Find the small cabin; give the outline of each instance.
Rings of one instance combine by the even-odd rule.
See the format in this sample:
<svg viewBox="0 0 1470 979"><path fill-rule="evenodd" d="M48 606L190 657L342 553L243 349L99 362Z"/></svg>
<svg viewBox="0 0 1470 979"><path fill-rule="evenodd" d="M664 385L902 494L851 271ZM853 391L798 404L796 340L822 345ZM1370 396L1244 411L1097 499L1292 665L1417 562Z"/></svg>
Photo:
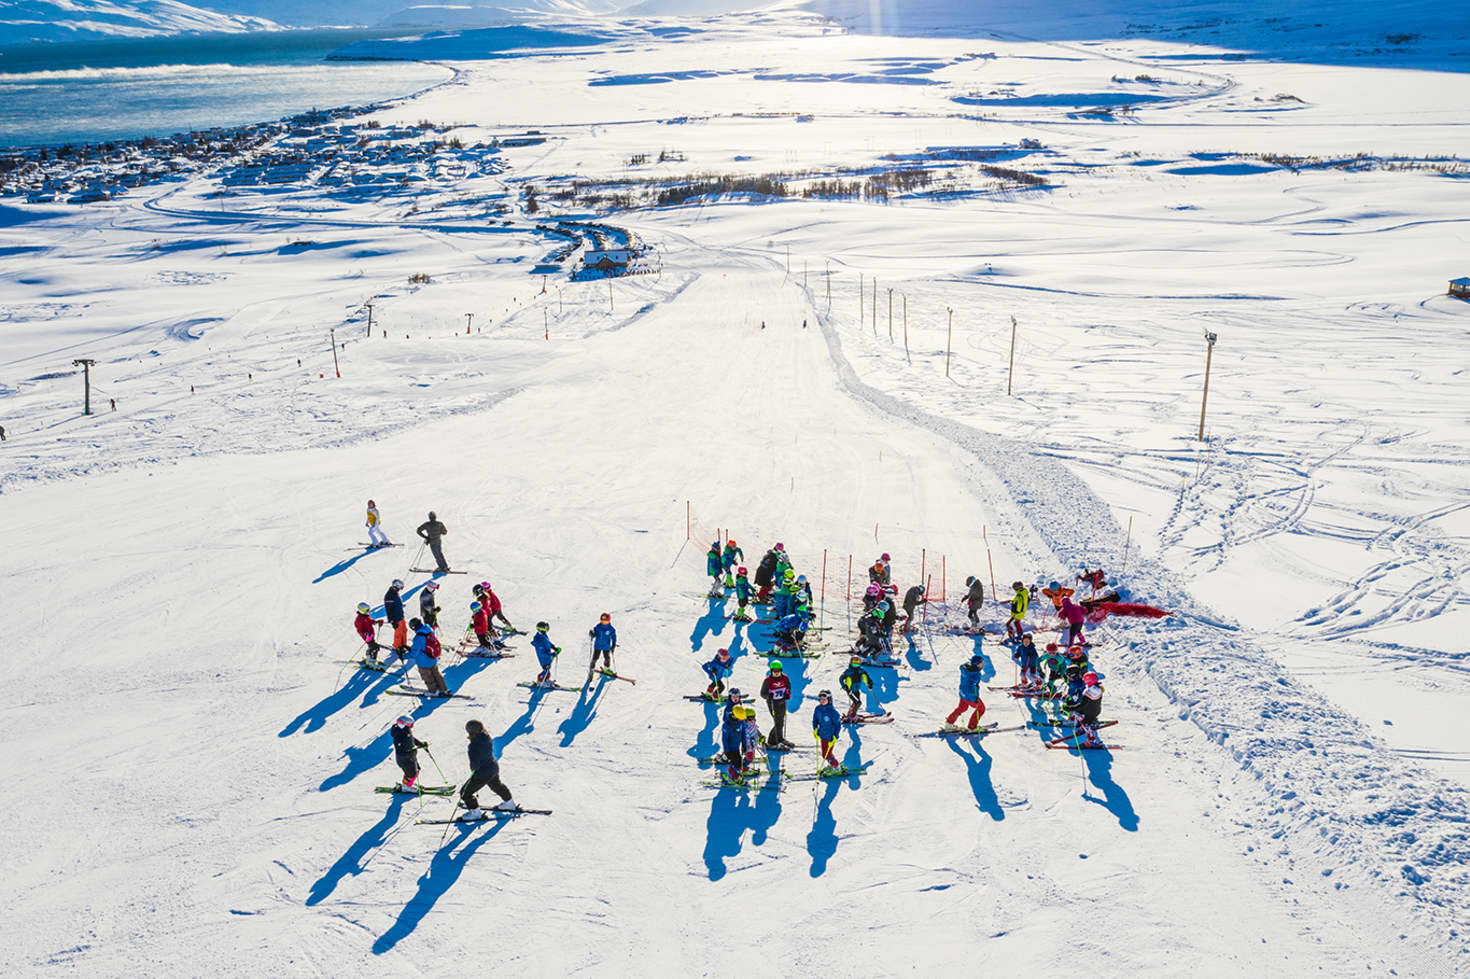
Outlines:
<svg viewBox="0 0 1470 979"><path fill-rule="evenodd" d="M1449 281L1448 295L1458 298L1470 300L1470 277L1461 277Z"/></svg>
<svg viewBox="0 0 1470 979"><path fill-rule="evenodd" d="M607 272L625 270L631 261L631 254L627 248L591 248L586 251L583 261L584 266L588 268L596 268Z"/></svg>

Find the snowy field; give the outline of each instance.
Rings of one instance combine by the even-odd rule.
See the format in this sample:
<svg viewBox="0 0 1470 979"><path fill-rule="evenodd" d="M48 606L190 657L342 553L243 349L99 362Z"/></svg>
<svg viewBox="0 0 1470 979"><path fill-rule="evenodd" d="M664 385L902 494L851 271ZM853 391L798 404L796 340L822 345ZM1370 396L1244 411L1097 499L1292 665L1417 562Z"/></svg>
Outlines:
<svg viewBox="0 0 1470 979"><path fill-rule="evenodd" d="M1007 17L948 38L917 14L898 27L784 9L704 20L603 23L583 42L472 61L476 35L375 45L448 62L456 79L375 115L386 130L429 120L472 147L497 141L492 166L374 193L321 183L239 189L210 173L83 206L0 204L0 503L6 543L0 566L21 635L7 709L18 808L3 841L6 975L441 975L473 965L540 975L738 975L754 969L920 976L974 967L1011 974L1453 976L1470 962L1470 754L1460 721L1470 707L1470 306L1444 295L1446 280L1466 274L1469 74L1450 41L1403 52L1336 47L1321 58L1246 57L1171 34ZM747 692L760 685L770 633L726 620L734 604L704 599L703 552L722 533L738 539L751 566L779 539L822 593L828 652L788 664L797 698L787 734L805 744L810 708L846 664L848 576L890 551L901 588L931 576L938 601L898 670L875 670L876 697L896 721L844 732L838 755L865 775L748 792L705 787L720 730L698 666L726 645ZM1095 634L1116 751L1047 751L1029 702L985 692L998 732L978 741L934 738L975 640L952 634L965 576L1046 583L1101 564L1131 599L1175 612L1160 622L1111 618ZM468 621L469 583L489 578L518 626L550 620L562 683L580 682L597 614L612 613L623 682L527 697L536 662L522 636L513 662L449 658L445 678L471 700L423 702L390 694L398 678L354 671L353 609L402 576L418 601L414 546L364 553L361 505L372 496L399 541L433 508L450 528L441 603L447 641ZM464 721L484 719L517 800L554 815L443 829L453 800L373 794L398 778L387 728L407 710L449 781L465 778ZM553 225L593 221L644 244L638 276L574 277ZM985 639L989 684L1014 681L1007 649ZM1215 333L1204 441L1197 440L1208 330ZM77 358L93 358L93 417L83 416ZM719 179L725 188L660 206L656 195Z"/></svg>

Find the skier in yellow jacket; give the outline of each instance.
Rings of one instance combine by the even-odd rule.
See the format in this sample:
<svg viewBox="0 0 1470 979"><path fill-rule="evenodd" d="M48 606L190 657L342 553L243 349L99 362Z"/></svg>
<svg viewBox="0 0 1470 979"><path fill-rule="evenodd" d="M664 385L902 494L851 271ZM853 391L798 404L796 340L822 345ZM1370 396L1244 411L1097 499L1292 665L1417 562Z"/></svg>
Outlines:
<svg viewBox="0 0 1470 979"><path fill-rule="evenodd" d="M1013 583L1014 594L1010 606L1010 617L1006 624L1007 637L1019 639L1024 631L1023 622L1029 607L1029 594L1026 588L1020 581Z"/></svg>
<svg viewBox="0 0 1470 979"><path fill-rule="evenodd" d="M366 517L366 526L368 530L369 546L376 547L389 546L390 542L381 528L381 518L373 500L369 500L367 504Z"/></svg>

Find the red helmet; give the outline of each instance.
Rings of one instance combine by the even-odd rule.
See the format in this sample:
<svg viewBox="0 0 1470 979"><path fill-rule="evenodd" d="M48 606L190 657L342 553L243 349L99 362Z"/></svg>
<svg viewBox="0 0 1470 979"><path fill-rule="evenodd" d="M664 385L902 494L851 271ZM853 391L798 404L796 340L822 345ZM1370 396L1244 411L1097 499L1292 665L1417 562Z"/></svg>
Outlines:
<svg viewBox="0 0 1470 979"><path fill-rule="evenodd" d="M747 575L747 568L742 566L737 568L737 574L741 576Z"/></svg>
<svg viewBox="0 0 1470 979"><path fill-rule="evenodd" d="M1096 685L1099 679L1096 673L1089 671L1083 675L1083 682L1088 686Z"/></svg>
<svg viewBox="0 0 1470 979"><path fill-rule="evenodd" d="M736 541L732 538L726 540L726 547L737 547Z"/></svg>
<svg viewBox="0 0 1470 979"><path fill-rule="evenodd" d="M610 613L605 612L600 615L600 622L605 623L610 622Z"/></svg>

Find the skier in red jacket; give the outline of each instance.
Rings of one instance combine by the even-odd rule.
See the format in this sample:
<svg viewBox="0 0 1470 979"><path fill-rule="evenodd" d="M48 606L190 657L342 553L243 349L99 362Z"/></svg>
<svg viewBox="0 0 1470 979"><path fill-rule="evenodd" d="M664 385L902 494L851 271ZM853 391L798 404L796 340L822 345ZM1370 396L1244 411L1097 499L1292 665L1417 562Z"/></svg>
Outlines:
<svg viewBox="0 0 1470 979"><path fill-rule="evenodd" d="M357 633L364 641L367 647L365 659L369 664L376 664L376 658L380 648L375 637L375 629L385 621L373 618L370 613L370 606L365 602L358 605L354 626Z"/></svg>
<svg viewBox="0 0 1470 979"><path fill-rule="evenodd" d="M784 737L784 724L791 691L790 680L784 675L782 662L772 659L769 664L769 671L760 688L760 696L764 699L773 719L773 725L767 737L766 742L768 748L790 748L795 747Z"/></svg>

